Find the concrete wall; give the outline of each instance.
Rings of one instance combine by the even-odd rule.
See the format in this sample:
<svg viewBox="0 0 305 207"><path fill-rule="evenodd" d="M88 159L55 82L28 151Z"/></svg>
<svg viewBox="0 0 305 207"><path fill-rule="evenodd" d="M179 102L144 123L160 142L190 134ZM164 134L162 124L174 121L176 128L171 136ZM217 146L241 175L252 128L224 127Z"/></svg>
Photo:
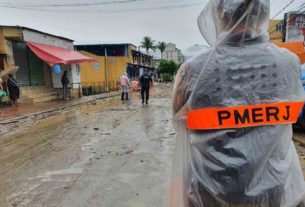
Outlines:
<svg viewBox="0 0 305 207"><path fill-rule="evenodd" d="M21 30L17 27L3 27L2 30L3 28L3 33L4 37L11 39L20 40L20 41L23 40L23 35Z"/></svg>
<svg viewBox="0 0 305 207"><path fill-rule="evenodd" d="M87 83L89 84L91 82L101 82L106 81L105 70L105 57L103 56L98 56L88 52L82 51L81 52L81 53L89 57L95 58L96 59L99 66L96 70L94 67L94 64L92 63L84 63L80 64L81 83Z"/></svg>
<svg viewBox="0 0 305 207"><path fill-rule="evenodd" d="M6 58L6 62L5 64L7 69L8 67L9 69L10 65L15 65L15 62L13 54L13 48L12 41L10 40L4 40L5 44Z"/></svg>
<svg viewBox="0 0 305 207"><path fill-rule="evenodd" d="M3 30L4 29L0 28L0 54L5 54L5 44L4 39Z"/></svg>
<svg viewBox="0 0 305 207"><path fill-rule="evenodd" d="M73 43L74 42L47 35L33 31L25 29L23 31L23 37L24 41L30 41L38 43L45 44L58 47L64 48L72 50L74 49Z"/></svg>
<svg viewBox="0 0 305 207"><path fill-rule="evenodd" d="M83 86L86 82L89 85L94 83L95 82L105 82L106 80L105 61L105 57L103 56L97 56L88 52L82 51L81 52L81 53L89 57L95 58L97 61L99 66L96 70L93 63L84 63L80 64L81 82ZM114 82L118 81L120 76L123 75L126 71L127 63L132 63L131 58L129 57L107 57L107 61L106 63L107 67L108 81L110 82Z"/></svg>
<svg viewBox="0 0 305 207"><path fill-rule="evenodd" d="M12 40L8 40L11 39L20 40L21 42L22 38L22 34L20 30L16 28L2 27L0 29L0 46L1 54L5 54L6 56L4 63L5 69L10 67L10 65L14 65L15 63L13 53L12 44ZM8 38L10 38L9 39L5 39Z"/></svg>

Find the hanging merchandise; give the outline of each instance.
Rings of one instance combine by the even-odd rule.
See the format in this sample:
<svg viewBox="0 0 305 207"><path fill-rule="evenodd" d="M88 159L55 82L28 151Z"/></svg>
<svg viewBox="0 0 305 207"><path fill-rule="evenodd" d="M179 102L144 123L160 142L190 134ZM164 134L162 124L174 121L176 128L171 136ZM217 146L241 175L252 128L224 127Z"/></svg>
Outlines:
<svg viewBox="0 0 305 207"><path fill-rule="evenodd" d="M298 57L287 50L270 44L268 31L270 16L270 0L210 0L198 19L199 28L211 49L203 52L185 62L177 73L173 99L174 126L177 132L177 143L169 207L291 207L304 206L305 186L303 173L293 140L292 123L296 121L304 102L304 91L300 76L300 66Z"/></svg>
<svg viewBox="0 0 305 207"><path fill-rule="evenodd" d="M56 64L55 66L54 64L53 70L55 74L61 74L61 69L60 65Z"/></svg>

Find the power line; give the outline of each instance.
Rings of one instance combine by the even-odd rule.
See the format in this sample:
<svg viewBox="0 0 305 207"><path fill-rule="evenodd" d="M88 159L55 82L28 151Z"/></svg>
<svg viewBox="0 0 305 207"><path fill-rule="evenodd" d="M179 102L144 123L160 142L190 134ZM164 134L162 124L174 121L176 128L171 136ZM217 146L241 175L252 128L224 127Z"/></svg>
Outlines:
<svg viewBox="0 0 305 207"><path fill-rule="evenodd" d="M124 12L141 11L147 11L162 10L187 7L198 5L204 5L205 3L201 1L203 0L198 0L194 2L184 3L176 5L169 5L152 7L136 8L125 9L117 10L89 10L91 11L85 10L60 10L48 9L28 8L16 6L0 6L1 7L12 9L27 10L31 11L46 12L55 12L74 13L88 12L93 13L120 13ZM133 3L135 1L133 0L129 0L129 3ZM137 0L140 1L146 1L144 0ZM162 0L163 4L165 0ZM170 1L167 3L171 2L175 3L172 1Z"/></svg>
<svg viewBox="0 0 305 207"><path fill-rule="evenodd" d="M274 19L275 18L288 8L292 3L294 3L295 0L291 0L288 4L283 7L279 12L274 15L271 19ZM278 24L274 25L275 26L270 26L268 30L270 34L270 30L274 27L276 28L277 25L280 25ZM275 3L277 1L275 0L271 3ZM302 6L301 4L301 7L305 4L305 2ZM270 35L274 33L273 31Z"/></svg>
<svg viewBox="0 0 305 207"><path fill-rule="evenodd" d="M80 3L62 4L17 4L13 4L10 2L0 2L0 4L3 3L5 7L16 7L20 8L23 7L28 8L32 8L51 7L75 7L94 6L103 5L116 4L120 4L131 3L142 2L146 0L113 0L115 1L100 2L84 3Z"/></svg>
<svg viewBox="0 0 305 207"><path fill-rule="evenodd" d="M270 34L271 35L276 32L277 32L276 27L278 25L284 23L284 20L283 20L281 21L280 22L280 23L273 25L275 26L270 26L268 30ZM300 5L301 8L294 12L297 13L303 14L305 12L304 8L305 10L305 2ZM273 27L276 29L272 32L270 31ZM288 23L292 21L292 19L288 19Z"/></svg>
<svg viewBox="0 0 305 207"><path fill-rule="evenodd" d="M284 5L284 8L279 11L276 15L271 18L272 19L276 18L276 17L288 8L291 4L295 2L295 0L291 0L285 7Z"/></svg>
<svg viewBox="0 0 305 207"><path fill-rule="evenodd" d="M49 8L56 7L83 7L92 6L107 5L124 4L135 3L148 2L152 2L156 3L155 1L149 0L114 0L110 1L96 2L91 2L82 3L84 2L78 3L73 2L75 3L66 4L68 3L62 4L56 4L36 3L33 4L29 3L24 4L20 3L5 2L1 2L0 0L0 6L4 7L21 8L42 8L51 7ZM161 3L168 2L177 3L177 0L162 0ZM184 2L187 0L181 0Z"/></svg>

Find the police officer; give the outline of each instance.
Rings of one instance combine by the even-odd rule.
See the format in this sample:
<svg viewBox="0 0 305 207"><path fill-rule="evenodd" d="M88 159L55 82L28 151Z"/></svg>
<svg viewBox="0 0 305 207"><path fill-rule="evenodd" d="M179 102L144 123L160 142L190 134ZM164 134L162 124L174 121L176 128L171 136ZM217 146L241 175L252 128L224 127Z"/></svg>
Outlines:
<svg viewBox="0 0 305 207"><path fill-rule="evenodd" d="M141 92L142 104L144 104L144 100L146 104L148 104L149 96L149 91L151 86L153 86L153 82L151 76L149 75L147 70L145 70L143 75L140 78Z"/></svg>
<svg viewBox="0 0 305 207"><path fill-rule="evenodd" d="M174 126L177 131L177 146L174 173L169 207L227 207L231 206L246 207L288 207L304 206L305 186L303 173L293 141L291 121L287 121L298 102L304 102L304 91L300 77L300 67L298 58L287 50L281 49L269 43L268 27L270 16L270 0L210 0L198 19L199 26L203 35L212 48L208 51L202 53L183 64L177 75L173 97ZM210 116L209 112L220 109L230 111L234 106L234 112ZM207 127L211 122L220 118L221 128L213 126ZM255 124L248 126L243 126L240 122L249 121ZM229 115L233 124L223 122L222 117L229 119ZM279 120L284 121L280 124L274 122ZM280 106L289 102L282 109ZM191 114L196 114L195 120Z"/></svg>

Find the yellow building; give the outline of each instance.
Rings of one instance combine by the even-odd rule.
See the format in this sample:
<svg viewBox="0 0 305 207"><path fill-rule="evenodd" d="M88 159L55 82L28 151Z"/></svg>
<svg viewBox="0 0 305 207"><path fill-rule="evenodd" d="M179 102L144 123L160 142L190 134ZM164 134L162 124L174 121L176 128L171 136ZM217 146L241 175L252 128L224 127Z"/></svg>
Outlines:
<svg viewBox="0 0 305 207"><path fill-rule="evenodd" d="M82 85L84 95L90 95L104 92L109 91L118 90L118 85L119 77L123 75L126 71L131 79L136 79L139 75L142 68L154 71L154 69L152 66L152 56L147 55L142 53L137 50L136 46L129 44L105 44L103 45L77 45L76 49L86 56L91 57L97 60L97 63L94 64L90 63L86 63L80 64L81 83Z"/></svg>
<svg viewBox="0 0 305 207"><path fill-rule="evenodd" d="M281 42L282 42L283 38L283 33L284 32L280 31L280 27L283 23L283 20L270 20L269 29L270 40L272 43Z"/></svg>

